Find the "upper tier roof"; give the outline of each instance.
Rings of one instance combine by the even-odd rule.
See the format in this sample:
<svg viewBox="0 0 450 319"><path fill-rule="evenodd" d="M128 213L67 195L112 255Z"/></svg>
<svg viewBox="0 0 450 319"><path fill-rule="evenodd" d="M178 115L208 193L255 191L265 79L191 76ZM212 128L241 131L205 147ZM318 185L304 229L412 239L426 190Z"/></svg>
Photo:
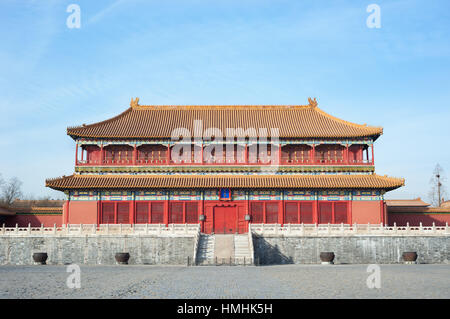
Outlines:
<svg viewBox="0 0 450 319"><path fill-rule="evenodd" d="M370 175L74 175L51 179L46 180L46 186L58 190L83 189L123 189L174 188L192 189L197 188L222 188L267 189L291 188L292 189L379 189L390 190L398 188L404 185L404 180L402 179L372 174Z"/></svg>
<svg viewBox="0 0 450 319"><path fill-rule="evenodd" d="M375 127L357 124L342 120L328 114L318 108L316 100L309 99L309 105L265 105L251 106L247 105L183 106L140 106L137 99L132 101L131 107L116 117L97 123L67 128L67 134L74 138L170 138L174 129L179 128L187 128L194 136L194 120L203 120L203 130L210 128L219 128L225 136L227 128L241 128L245 130L252 128L267 128L270 135L270 128L279 128L279 138L341 138L372 137L376 139L384 130L380 127Z"/></svg>

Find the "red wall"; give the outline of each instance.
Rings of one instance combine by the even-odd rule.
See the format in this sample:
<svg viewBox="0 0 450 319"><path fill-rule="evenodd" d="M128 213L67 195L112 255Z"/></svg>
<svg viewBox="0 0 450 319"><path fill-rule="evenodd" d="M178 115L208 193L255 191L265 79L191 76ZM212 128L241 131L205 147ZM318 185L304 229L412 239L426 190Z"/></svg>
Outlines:
<svg viewBox="0 0 450 319"><path fill-rule="evenodd" d="M450 224L450 213L432 213L428 214L422 213L394 213L390 212L388 215L388 224L392 226L395 222L397 226L406 226L407 222L411 226L419 226L421 221L423 226L432 226L433 221L435 224L435 226L445 226L446 223Z"/></svg>
<svg viewBox="0 0 450 319"><path fill-rule="evenodd" d="M63 219L61 214L59 215L45 215L33 214L31 215L17 215L6 218L5 223L5 227L14 227L17 223L19 227L26 227L29 223L33 227L40 227L42 223L46 227L53 227L55 223L57 227L61 227Z"/></svg>
<svg viewBox="0 0 450 319"><path fill-rule="evenodd" d="M64 207L64 211L65 219L64 223L73 224L98 224L97 217L97 201L69 201L68 210L66 204Z"/></svg>
<svg viewBox="0 0 450 319"><path fill-rule="evenodd" d="M384 205L383 201L352 201L352 223L363 224L371 223L372 224L381 224L384 213Z"/></svg>

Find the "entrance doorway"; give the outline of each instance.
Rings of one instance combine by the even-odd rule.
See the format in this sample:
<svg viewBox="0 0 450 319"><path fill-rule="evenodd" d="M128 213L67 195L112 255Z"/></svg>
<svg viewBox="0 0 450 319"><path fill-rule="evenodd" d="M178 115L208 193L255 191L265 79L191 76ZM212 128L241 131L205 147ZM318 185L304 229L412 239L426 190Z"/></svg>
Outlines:
<svg viewBox="0 0 450 319"><path fill-rule="evenodd" d="M237 232L236 225L236 218L237 206L214 206L214 229L213 231L217 234L231 234Z"/></svg>

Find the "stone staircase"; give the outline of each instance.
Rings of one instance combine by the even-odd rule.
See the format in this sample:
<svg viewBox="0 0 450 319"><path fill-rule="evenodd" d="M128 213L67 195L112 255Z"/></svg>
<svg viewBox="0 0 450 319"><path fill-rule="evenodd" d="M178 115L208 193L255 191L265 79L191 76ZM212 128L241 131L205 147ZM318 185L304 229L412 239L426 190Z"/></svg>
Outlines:
<svg viewBox="0 0 450 319"><path fill-rule="evenodd" d="M249 241L248 234L241 234L239 235L234 235L234 252L235 264L240 264L244 265L245 264L253 264L253 257L251 253L250 245Z"/></svg>
<svg viewBox="0 0 450 319"><path fill-rule="evenodd" d="M211 263L214 259L215 249L215 236L213 235L209 235L201 234L199 239L196 257L196 264L199 265L207 264Z"/></svg>
<svg viewBox="0 0 450 319"><path fill-rule="evenodd" d="M248 234L222 235L220 234L214 235L200 234L196 256L196 265L254 265L254 259L252 255Z"/></svg>

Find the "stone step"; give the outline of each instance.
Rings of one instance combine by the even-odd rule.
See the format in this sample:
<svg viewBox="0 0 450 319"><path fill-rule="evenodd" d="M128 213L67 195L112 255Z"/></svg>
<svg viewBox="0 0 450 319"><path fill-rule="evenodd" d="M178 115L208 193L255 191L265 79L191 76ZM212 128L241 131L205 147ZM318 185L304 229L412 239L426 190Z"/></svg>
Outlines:
<svg viewBox="0 0 450 319"><path fill-rule="evenodd" d="M208 264L208 260L212 260L214 257L214 255L215 239L213 235L201 235L199 239L196 257L196 263L199 265L204 264Z"/></svg>
<svg viewBox="0 0 450 319"><path fill-rule="evenodd" d="M252 258L249 245L248 235L235 235L234 238L234 257L239 260L243 261L245 257L246 260L246 264L248 263L252 263Z"/></svg>

